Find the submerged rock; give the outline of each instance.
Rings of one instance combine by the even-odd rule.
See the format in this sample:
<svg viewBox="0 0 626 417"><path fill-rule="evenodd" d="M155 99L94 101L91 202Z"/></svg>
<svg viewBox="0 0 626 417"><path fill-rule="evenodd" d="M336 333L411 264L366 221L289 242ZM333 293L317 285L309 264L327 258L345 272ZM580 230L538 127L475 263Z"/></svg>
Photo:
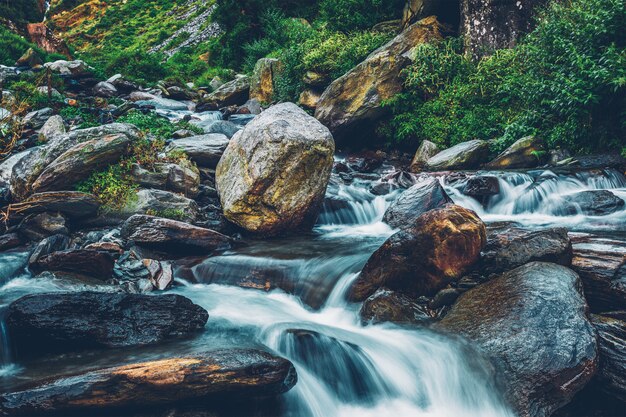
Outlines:
<svg viewBox="0 0 626 417"><path fill-rule="evenodd" d="M12 303L8 308L6 318L6 325L18 357L34 354L58 351L62 352L97 347L143 346L189 335L203 328L208 319L208 313L185 297L171 294L156 296L120 293L86 292L71 292L27 295Z"/></svg>
<svg viewBox="0 0 626 417"><path fill-rule="evenodd" d="M433 16L418 22L408 28L388 43L370 54L364 61L341 77L334 81L330 85L324 92L317 105L315 117L326 126L340 139L346 136L356 126L365 122L377 120L387 112L381 104L402 91L403 86L400 74L402 70L412 63L411 51L420 44L440 39L439 26L437 19Z"/></svg>
<svg viewBox="0 0 626 417"><path fill-rule="evenodd" d="M315 221L323 200L333 164L334 142L331 134L326 128L293 103L284 103L270 108L258 116L231 140L217 167L216 174L216 184L225 216L228 220L249 231L266 235L276 235L312 225Z"/></svg>
<svg viewBox="0 0 626 417"><path fill-rule="evenodd" d="M140 245L151 246L173 251L182 251L192 249L206 251L212 251L218 249L225 249L229 247L232 242L230 238L212 230L195 226L179 221L144 215L134 215L127 220L123 225L121 229L121 236L125 239L133 241Z"/></svg>
<svg viewBox="0 0 626 417"><path fill-rule="evenodd" d="M566 267L550 263L532 262L502 275L463 294L445 317L433 327L469 339L491 360L495 367L507 399L521 417L548 417L556 410L569 402L573 397L596 373L598 351L593 328L586 316L587 306L581 292L581 282L577 275Z"/></svg>
<svg viewBox="0 0 626 417"><path fill-rule="evenodd" d="M455 205L449 205L443 208L429 211L422 215L409 227L393 235L370 257L359 276L352 285L349 295L350 301L363 301L383 286L402 293L414 296L427 295L431 296L455 279L461 278L465 271L480 259L480 253L486 242L485 225L474 212Z"/></svg>
<svg viewBox="0 0 626 417"><path fill-rule="evenodd" d="M14 415L28 415L53 412L66 413L106 408L118 409L128 407L143 409L177 403L211 399L222 401L244 402L250 398L283 394L296 385L297 375L294 366L287 360L262 351L251 349L227 349L185 356L176 356L158 360L90 371L80 374L59 377L32 385L17 391L0 395L0 413Z"/></svg>
<svg viewBox="0 0 626 417"><path fill-rule="evenodd" d="M487 175L476 175L470 178L469 178L463 190L463 194L473 197L479 200L483 200L485 197L489 197L500 193L500 187L498 177Z"/></svg>
<svg viewBox="0 0 626 417"><path fill-rule="evenodd" d="M433 171L476 169L485 161L489 153L489 147L487 141L477 140L470 140L472 141L463 142L436 154L426 162L425 169Z"/></svg>
<svg viewBox="0 0 626 417"><path fill-rule="evenodd" d="M391 204L384 214L383 221L395 228L409 228L413 226L418 217L430 210L442 207L452 201L436 178L431 177L414 185L403 193L395 202Z"/></svg>
<svg viewBox="0 0 626 417"><path fill-rule="evenodd" d="M563 211L573 215L581 212L586 215L599 216L608 215L624 209L625 201L618 197L610 191L606 190L590 190L579 192L565 196L564 199L566 206Z"/></svg>

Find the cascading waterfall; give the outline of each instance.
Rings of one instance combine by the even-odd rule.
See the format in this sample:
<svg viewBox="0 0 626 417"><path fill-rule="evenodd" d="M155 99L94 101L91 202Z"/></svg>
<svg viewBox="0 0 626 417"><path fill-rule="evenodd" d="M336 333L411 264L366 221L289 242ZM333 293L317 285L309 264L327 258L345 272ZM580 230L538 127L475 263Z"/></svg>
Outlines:
<svg viewBox="0 0 626 417"><path fill-rule="evenodd" d="M606 216L593 216L583 214L579 209L572 213L576 208L576 204L565 204L565 197L582 191L601 190L608 190L622 199L626 199L626 177L616 170L608 169L600 172L581 172L573 174L558 174L549 170L526 173L498 172L481 172L480 175L497 176L500 190L499 194L490 197L484 205L473 198L462 193L467 181L459 181L451 185L446 184L445 178L441 178L442 184L455 203L476 211L484 221L515 221L530 225L561 225L576 229L580 228L605 229L616 227L623 229L626 222L626 207ZM595 221L589 220L596 217Z"/></svg>
<svg viewBox="0 0 626 417"><path fill-rule="evenodd" d="M299 382L284 396L283 417L381 417L513 417L514 413L503 403L491 366L463 341L425 329L409 329L390 324L362 325L356 305L347 303L345 294L369 257L394 231L382 221L385 211L401 192L397 190L382 197L369 192L375 181L359 178L347 184L334 175L328 188L326 204L312 233L301 236L261 241L250 240L247 245L203 260L190 267L192 283L177 276L178 287L174 291L188 297L209 311L211 320L204 333L183 347L187 350L204 350L208 347L242 345L264 346L291 360L297 369ZM550 172L508 173L487 173L498 177L500 192L482 204L463 193L463 180L444 187L456 203L475 210L486 221L511 220L527 225L566 222L591 228L604 227L614 231L617 221L624 223L625 210L602 218L580 215L559 215L552 206L557 198L582 190L608 189L622 198L626 197L626 180L620 172L608 170L601 175L585 173L567 175ZM55 290L49 280L36 280L18 277L0 287L0 302L5 305L22 294ZM18 275L29 254L0 254L0 273L10 278ZM14 376L16 369L3 366L0 376ZM3 356L9 343L2 333Z"/></svg>

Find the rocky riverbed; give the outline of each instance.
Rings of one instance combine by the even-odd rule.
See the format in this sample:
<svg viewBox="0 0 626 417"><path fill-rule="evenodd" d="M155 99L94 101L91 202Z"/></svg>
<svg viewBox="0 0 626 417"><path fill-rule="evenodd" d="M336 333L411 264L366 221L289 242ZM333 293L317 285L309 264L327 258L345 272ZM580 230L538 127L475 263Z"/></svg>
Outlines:
<svg viewBox="0 0 626 417"><path fill-rule="evenodd" d="M117 104L97 109L105 119L99 126L84 128L48 107L21 117L10 115L3 122L25 125L13 152L0 160L0 195L4 215L0 238L0 387L1 415L83 415L358 416L381 415L503 417L583 416L582 401L598 416L611 416L624 410L626 355L626 163L618 154L574 158L546 152L540 137L523 137L500 155L490 155L488 142L470 141L442 151L425 141L415 155L378 152L345 152L333 138L335 128L345 137L352 115L330 112L329 128L291 102L262 107L249 91L259 91L263 73L253 81L241 76L209 93L164 84L158 89L141 88L119 76L99 81L84 63L61 61L45 65L62 75L73 100L117 97ZM151 163L132 159L133 198L113 210L92 193L76 190L90 175L128 158L137 144L152 139L134 125L116 120L129 111L187 121L201 131L175 131ZM38 69L2 68L4 78ZM341 105L332 94L324 95L325 110Z"/></svg>

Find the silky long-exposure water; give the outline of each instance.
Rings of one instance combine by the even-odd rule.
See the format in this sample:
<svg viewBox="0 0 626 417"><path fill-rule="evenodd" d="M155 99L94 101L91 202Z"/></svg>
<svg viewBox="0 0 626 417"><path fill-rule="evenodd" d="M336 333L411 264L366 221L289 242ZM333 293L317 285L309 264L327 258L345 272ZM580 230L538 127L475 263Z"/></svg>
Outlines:
<svg viewBox="0 0 626 417"><path fill-rule="evenodd" d="M374 195L369 189L387 174L383 172L374 178L357 179L348 184L333 176L324 210L313 232L303 236L251 242L240 248L201 260L185 270L178 269L176 292L190 298L209 312L210 318L204 333L196 338L147 349L65 355L52 365L45 357L16 365L6 352L10 343L2 333L4 367L0 375L4 384L9 386L51 374L162 356L174 349L177 353L204 350L226 346L261 346L291 360L298 370L298 384L283 397L281 409L262 414L304 417L353 416L504 417L515 416L502 401L491 366L466 342L422 328L409 328L388 324L363 326L358 315L358 306L345 302L345 293L369 257L394 231L381 221L385 210L402 191L398 189L384 196ZM527 226L565 225L572 230L602 232L621 239L626 229L626 209L606 216L589 216L581 213L567 214L558 211L562 197L578 190L607 189L626 199L626 179L619 172L610 170L600 173L555 174L549 171L525 173L489 173L498 177L501 192L483 205L462 193L464 183L443 184L455 203L474 209L486 222L511 221ZM84 284L48 279L34 279L24 268L27 253L18 251L0 255L1 288L0 303L4 305L27 293L86 289Z"/></svg>

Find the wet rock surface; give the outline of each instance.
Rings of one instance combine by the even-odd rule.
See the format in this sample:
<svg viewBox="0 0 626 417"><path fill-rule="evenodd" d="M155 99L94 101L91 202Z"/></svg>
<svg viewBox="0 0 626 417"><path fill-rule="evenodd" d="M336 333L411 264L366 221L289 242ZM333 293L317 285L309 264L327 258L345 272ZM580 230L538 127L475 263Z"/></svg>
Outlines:
<svg viewBox="0 0 626 417"><path fill-rule="evenodd" d="M436 178L428 178L414 185L403 193L387 210L384 215L383 219L386 223L395 228L408 228L412 227L418 217L430 210L440 208L452 202L452 201Z"/></svg>
<svg viewBox="0 0 626 417"><path fill-rule="evenodd" d="M124 407L143 408L202 400L225 400L241 403L255 397L274 396L285 393L295 385L297 378L294 366L288 361L265 352L251 349L233 349L229 350L218 350L186 356L176 356L158 360L90 371L81 374L54 378L17 391L0 395L0 412L12 415L37 415L50 412L65 413L106 408L112 413L123 413Z"/></svg>
<svg viewBox="0 0 626 417"><path fill-rule="evenodd" d="M432 318L427 308L417 303L410 297L385 289L379 289L375 293L365 300L359 312L361 319L364 324L375 324L389 322L403 324L427 324Z"/></svg>
<svg viewBox="0 0 626 417"><path fill-rule="evenodd" d="M132 241L140 245L159 248L173 252L178 251L192 250L209 252L218 249L225 249L229 247L233 239L212 230L195 226L179 221L151 216L143 215L134 215L127 220L122 226L121 231L121 236L125 239Z"/></svg>
<svg viewBox="0 0 626 417"><path fill-rule="evenodd" d="M185 297L174 295L151 296L134 294L91 292L74 292L27 295L10 304L6 314L6 326L14 344L17 355L26 357L44 352L63 352L97 347L106 348L149 345L173 338L187 337L203 328L208 319L208 313Z"/></svg>
<svg viewBox="0 0 626 417"><path fill-rule="evenodd" d="M581 291L580 278L568 268L550 263L532 262L504 274L462 295L446 316L433 327L447 332L467 338L492 360L504 388L506 397L520 416L537 417L546 417L565 404L592 378L597 369L598 351L593 327L586 317L587 306Z"/></svg>
<svg viewBox="0 0 626 417"><path fill-rule="evenodd" d="M615 242L598 239L589 240L584 237L575 237L574 252L572 267L580 276L584 287L586 297L592 311L599 312L626 309L626 250L621 242Z"/></svg>
<svg viewBox="0 0 626 417"><path fill-rule="evenodd" d="M599 368L596 379L598 387L602 390L626 404L626 311L609 312L604 315L591 315L591 320L598 334L598 342L600 355Z"/></svg>
<svg viewBox="0 0 626 417"><path fill-rule="evenodd" d="M566 205L565 209L568 213L575 214L581 212L587 215L601 216L611 214L623 209L626 202L611 192L606 190L593 190L574 193L564 198Z"/></svg>
<svg viewBox="0 0 626 417"><path fill-rule="evenodd" d="M529 230L513 227L507 227L489 231L487 235L487 243L483 251L482 258L477 270L486 273L503 272L523 265L532 261L542 261L555 263L567 266L572 264L572 244L566 228L553 228L542 230Z"/></svg>

